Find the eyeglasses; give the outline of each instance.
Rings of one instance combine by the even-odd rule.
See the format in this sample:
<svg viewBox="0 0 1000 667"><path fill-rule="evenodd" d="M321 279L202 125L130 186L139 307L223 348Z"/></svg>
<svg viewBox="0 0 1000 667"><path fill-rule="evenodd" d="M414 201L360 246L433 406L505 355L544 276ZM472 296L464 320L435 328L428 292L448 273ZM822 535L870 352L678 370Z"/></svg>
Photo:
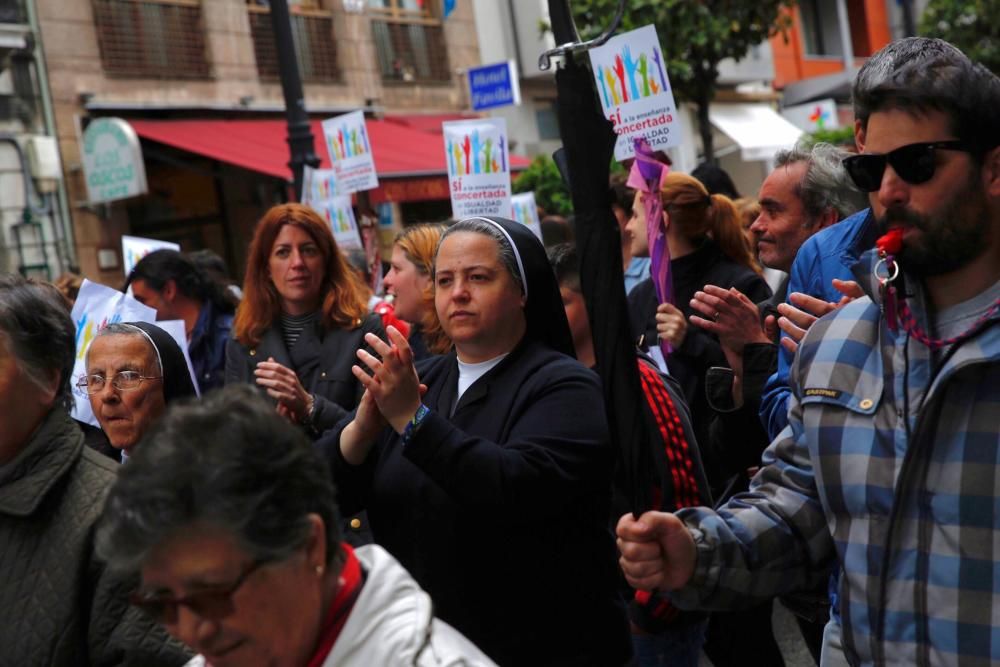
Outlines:
<svg viewBox="0 0 1000 667"><path fill-rule="evenodd" d="M178 607L183 605L202 618L212 620L221 620L234 612L232 597L254 571L269 561L259 560L251 563L245 568L235 581L229 584L206 588L189 595L178 597L165 593L143 594L134 592L129 599L129 603L159 623L168 625L177 623Z"/></svg>
<svg viewBox="0 0 1000 667"><path fill-rule="evenodd" d="M153 380L162 379L162 376L142 376L138 371L118 371L111 379L111 383L114 388L123 391L129 391L138 389L143 380ZM97 374L80 376L76 385L80 390L88 394L93 394L100 393L105 387L107 380L104 376Z"/></svg>
<svg viewBox="0 0 1000 667"><path fill-rule="evenodd" d="M852 179L859 189L865 192L875 192L880 189L885 168L888 162L901 179L909 184L916 185L929 181L934 175L936 169L935 150L949 150L970 152L974 150L968 143L958 140L916 143L903 146L884 154L874 153L854 155L843 159L843 164Z"/></svg>

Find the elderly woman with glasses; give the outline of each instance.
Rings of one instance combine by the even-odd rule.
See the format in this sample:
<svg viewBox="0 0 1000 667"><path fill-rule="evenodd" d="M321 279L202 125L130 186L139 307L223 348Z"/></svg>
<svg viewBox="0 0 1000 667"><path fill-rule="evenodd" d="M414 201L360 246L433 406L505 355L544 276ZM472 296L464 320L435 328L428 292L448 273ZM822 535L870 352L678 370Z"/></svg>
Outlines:
<svg viewBox="0 0 1000 667"><path fill-rule="evenodd" d="M191 664L218 667L341 667L465 665L474 667L494 664L454 629L435 618L430 598L388 553L374 545L353 549L340 539L334 488L327 470L302 431L275 413L274 408L251 387L239 384L212 394L201 403L173 408L155 425L111 489L97 539L98 550L115 570L141 573L141 584L131 602L163 625L171 634L201 653Z"/></svg>
<svg viewBox="0 0 1000 667"><path fill-rule="evenodd" d="M196 392L182 351L170 335L155 325L142 322L110 324L98 333L86 353L86 375L78 379L77 387L88 394L93 412L112 447L121 452L120 459L124 462L132 453L133 448L151 424L162 415L167 405L176 400L194 396Z"/></svg>
<svg viewBox="0 0 1000 667"><path fill-rule="evenodd" d="M136 612L127 610L126 597L131 582L108 571L94 552L94 531L106 492L120 467L84 446L83 435L67 412L72 400L70 381L75 359L75 328L57 288L18 277L0 275L0 424L0 662L5 665L45 665L51 667L124 664L174 667L189 659L183 648L170 642L166 634Z"/></svg>

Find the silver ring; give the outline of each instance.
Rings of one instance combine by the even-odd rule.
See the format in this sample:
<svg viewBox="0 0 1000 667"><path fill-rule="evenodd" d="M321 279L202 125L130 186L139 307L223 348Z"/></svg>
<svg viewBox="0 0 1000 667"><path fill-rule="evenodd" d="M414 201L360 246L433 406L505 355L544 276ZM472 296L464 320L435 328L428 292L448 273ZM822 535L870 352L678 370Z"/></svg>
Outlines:
<svg viewBox="0 0 1000 667"><path fill-rule="evenodd" d="M715 321L717 322L720 316L720 312L718 311L716 311L713 317L713 321Z"/></svg>
<svg viewBox="0 0 1000 667"><path fill-rule="evenodd" d="M892 263L891 275L888 267L887 258L880 258L873 269L873 273L877 280L887 282L891 282L897 278L899 273L899 265L895 262ZM879 275L879 271L882 266L886 266L886 274L884 277Z"/></svg>

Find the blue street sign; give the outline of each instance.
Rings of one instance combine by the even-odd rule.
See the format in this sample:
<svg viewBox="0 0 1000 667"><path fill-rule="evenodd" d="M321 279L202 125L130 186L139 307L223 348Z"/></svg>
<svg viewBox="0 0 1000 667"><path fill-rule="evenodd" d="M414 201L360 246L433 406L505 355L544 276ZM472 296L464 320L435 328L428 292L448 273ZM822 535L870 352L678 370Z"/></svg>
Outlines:
<svg viewBox="0 0 1000 667"><path fill-rule="evenodd" d="M520 105L520 97L519 84L516 67L512 60L500 63L486 65L468 70L468 79L472 111L477 111L509 105Z"/></svg>

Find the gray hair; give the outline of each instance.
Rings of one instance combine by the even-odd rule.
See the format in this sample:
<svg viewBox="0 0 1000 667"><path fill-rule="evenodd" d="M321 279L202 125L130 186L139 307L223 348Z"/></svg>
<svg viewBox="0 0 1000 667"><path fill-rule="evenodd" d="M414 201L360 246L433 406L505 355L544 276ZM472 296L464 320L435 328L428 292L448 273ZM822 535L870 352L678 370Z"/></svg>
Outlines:
<svg viewBox="0 0 1000 667"><path fill-rule="evenodd" d="M507 233L500 227L494 223L484 218L466 218L452 225L446 229L439 240L435 254L435 270L436 268L436 258L445 239L451 234L461 232L471 232L485 236L495 241L498 247L498 259L507 270L522 293L526 295L525 283L519 266L520 260Z"/></svg>
<svg viewBox="0 0 1000 667"><path fill-rule="evenodd" d="M814 225L826 211L832 208L837 212L837 219L841 220L869 206L868 196L857 188L842 164L843 159L849 156L848 152L827 143L817 143L810 148L804 141L800 141L795 147L777 152L775 159L776 168L802 163L807 165L805 175L795 188L795 194L801 200L809 221L806 227Z"/></svg>
<svg viewBox="0 0 1000 667"><path fill-rule="evenodd" d="M94 338L94 340L101 337L115 335L140 338L150 345L153 350L157 365L156 372L163 376L163 365L159 350L148 334L140 328L127 324L118 322L108 325L98 331ZM92 341L85 354L85 363L89 363L90 348L92 347L93 341Z"/></svg>
<svg viewBox="0 0 1000 667"><path fill-rule="evenodd" d="M97 553L116 571L136 572L154 548L194 525L208 526L234 538L253 560L278 563L297 553L311 535L310 513L320 515L326 527L327 564L339 563L341 534L333 484L328 468L302 431L275 413L274 408L249 385L230 385L197 402L176 404L150 428L111 487L95 538Z"/></svg>
<svg viewBox="0 0 1000 667"><path fill-rule="evenodd" d="M858 73L852 92L855 115L865 129L871 113L895 108L911 113L925 114L929 111L939 111L948 115L951 130L957 138L977 148L976 158L1000 144L1000 124L996 123L996 111L1000 106L1000 78L981 65L972 61L955 46L941 39L920 37L910 37L893 42L871 56Z"/></svg>
<svg viewBox="0 0 1000 667"><path fill-rule="evenodd" d="M60 374L56 402L68 410L72 407L71 378L75 360L75 327L62 296L54 286L14 275L0 275L0 336L23 373L37 386L44 388L46 380L54 370Z"/></svg>

